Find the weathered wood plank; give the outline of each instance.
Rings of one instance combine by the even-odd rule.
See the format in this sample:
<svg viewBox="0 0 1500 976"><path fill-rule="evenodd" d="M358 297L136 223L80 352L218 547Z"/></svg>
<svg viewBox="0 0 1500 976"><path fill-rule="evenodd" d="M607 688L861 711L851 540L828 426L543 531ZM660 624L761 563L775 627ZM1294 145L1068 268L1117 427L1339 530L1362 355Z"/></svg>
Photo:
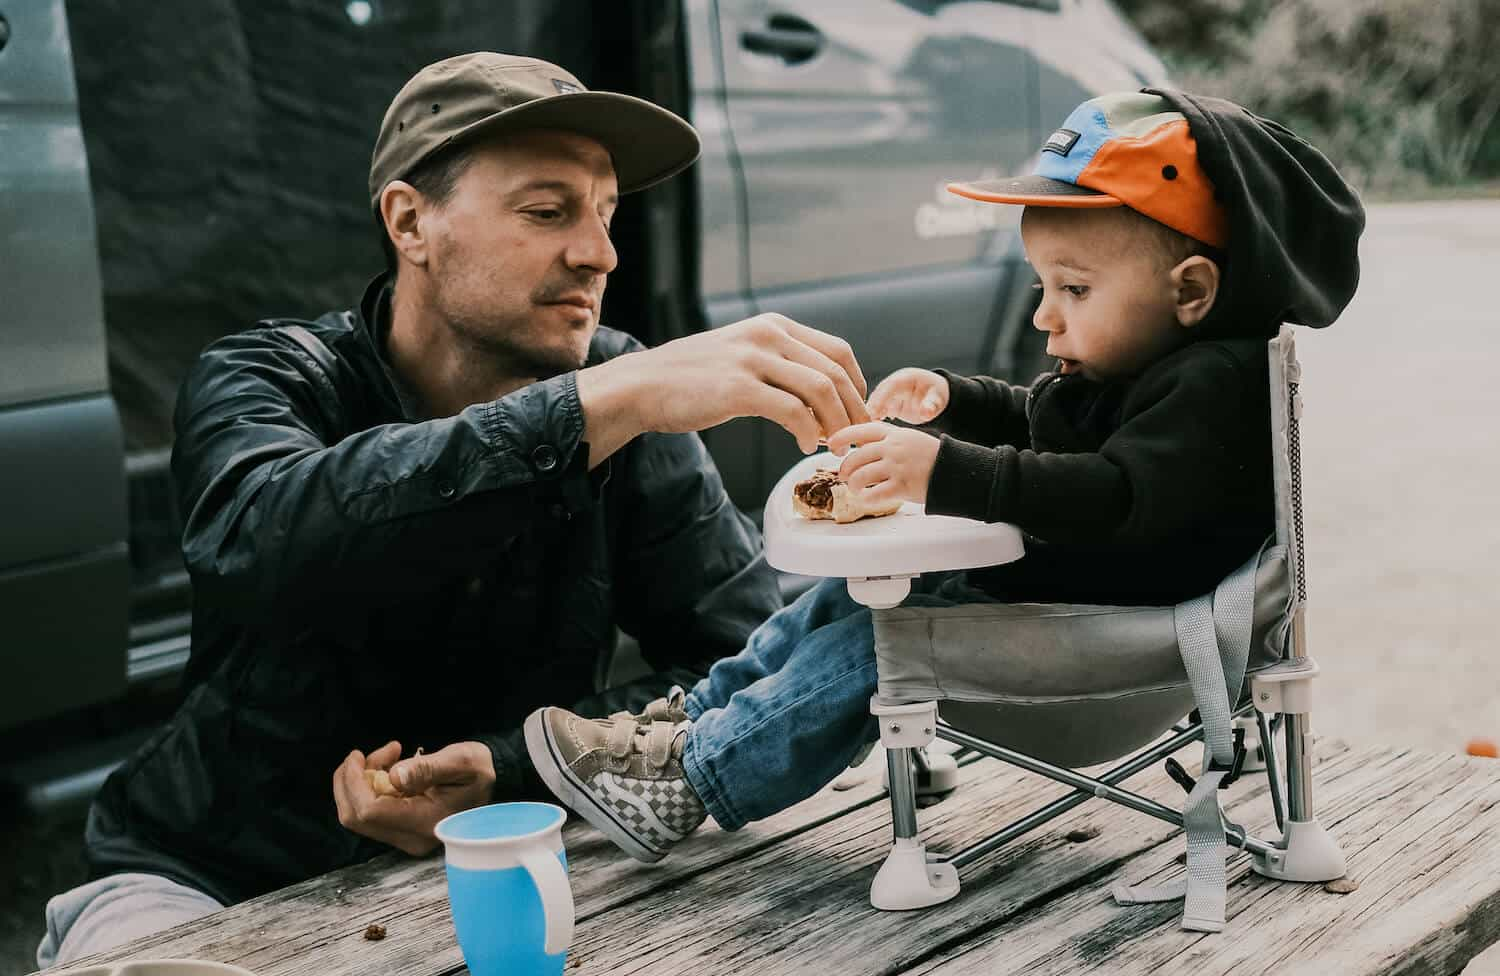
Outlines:
<svg viewBox="0 0 1500 976"><path fill-rule="evenodd" d="M261 976L401 973L405 976L434 976L463 967L448 913L443 865L440 855L418 860L393 854L294 885L112 951L80 961L78 965L128 959L178 957L214 960L244 966ZM575 818L565 829L571 880L580 922L650 891L681 884L684 879L879 800L884 803L878 775L845 792L827 789L792 810L732 834L717 830L711 822L658 865L642 865L626 857L599 833ZM365 941L363 933L371 922L385 925L388 937L378 942Z"/></svg>
<svg viewBox="0 0 1500 976"><path fill-rule="evenodd" d="M1320 783L1325 823L1343 843L1357 891L1343 895L1329 893L1320 885L1277 884L1252 873L1243 854L1232 862L1227 932L1209 936L1180 930L1177 904L1120 909L1108 901L1105 885L1089 886L944 951L912 972L912 976L998 976L1009 973L1046 976L1101 968L1119 976L1188 974L1206 976L1267 972L1282 974L1454 974L1500 936L1500 763L1394 750L1360 753L1357 767ZM1170 842L1130 863L1129 880L1163 881L1183 875Z"/></svg>
<svg viewBox="0 0 1500 976"><path fill-rule="evenodd" d="M964 893L952 903L915 913L877 913L867 905L868 883L889 844L889 809L876 783L845 793L827 792L765 824L732 835L706 829L659 866L635 865L587 828L570 826L568 834L581 925L572 957L578 972L708 976L723 972L785 973L812 967L829 974L1026 972L1030 976L1103 968L1113 973L1296 972L1450 973L1500 934L1500 877L1494 845L1482 846L1500 822L1500 764L1387 750L1336 753L1327 747L1318 769L1319 807L1349 853L1359 891L1339 897L1314 886L1280 885L1249 875L1243 856L1232 861L1231 931L1214 937L1180 932L1177 905L1120 909L1105 901L1108 882L1160 880L1179 874L1180 840L1170 826L1094 802L964 870ZM447 917L440 861L384 858L265 897L131 947L130 956L181 954L234 961L261 974L461 972ZM986 760L969 768L959 794L922 814L923 835L934 849L955 849L1064 790ZM1271 820L1262 779L1235 787L1230 814L1256 828ZM1139 791L1175 805L1182 794L1159 773L1145 773L1135 782ZM370 921L386 924L391 937L376 944L361 939ZM1100 836L1073 844L1069 830L1100 827Z"/></svg>
<svg viewBox="0 0 1500 976"><path fill-rule="evenodd" d="M867 806L691 879L681 889L645 896L580 926L574 946L584 973L708 976L721 973L793 974L808 971L835 974L900 973L942 949L1112 873L1119 865L1177 832L1172 826L1096 801L1071 812L1046 830L1022 839L972 864L961 874L965 892L952 902L913 913L884 913L870 907L867 888L891 841L889 813L885 804ZM987 760L968 769L958 794L922 815L921 824L930 849L952 850L975 841L1066 790ZM1182 791L1159 771L1143 773L1133 785L1156 800L1180 805ZM1319 775L1333 780L1356 771L1346 752L1323 761ZM1247 798L1265 795L1264 777L1236 786ZM1100 826L1099 835L1078 844L1066 839L1070 831Z"/></svg>

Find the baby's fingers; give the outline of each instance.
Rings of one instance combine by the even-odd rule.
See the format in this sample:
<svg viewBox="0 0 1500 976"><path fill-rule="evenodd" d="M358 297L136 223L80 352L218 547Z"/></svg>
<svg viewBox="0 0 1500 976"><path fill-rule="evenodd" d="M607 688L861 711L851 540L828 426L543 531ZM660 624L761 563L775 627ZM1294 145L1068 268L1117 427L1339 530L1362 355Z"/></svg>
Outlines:
<svg viewBox="0 0 1500 976"><path fill-rule="evenodd" d="M876 422L866 424L852 425L844 428L827 439L827 445L830 452L842 458L851 446L858 444L870 444L883 440L892 428L885 424Z"/></svg>
<svg viewBox="0 0 1500 976"><path fill-rule="evenodd" d="M910 411L911 396L909 392L904 390L893 394L880 411L871 410L872 417L883 419L888 419L892 418L903 419L906 413Z"/></svg>
<svg viewBox="0 0 1500 976"><path fill-rule="evenodd" d="M910 415L902 418L911 423L923 424L936 418L944 410L945 405L939 393L933 390L928 390L921 398L917 405L910 410Z"/></svg>
<svg viewBox="0 0 1500 976"><path fill-rule="evenodd" d="M899 400L904 399L905 392L895 377L890 377L880 383L867 402L867 409L873 419L881 419L894 415Z"/></svg>

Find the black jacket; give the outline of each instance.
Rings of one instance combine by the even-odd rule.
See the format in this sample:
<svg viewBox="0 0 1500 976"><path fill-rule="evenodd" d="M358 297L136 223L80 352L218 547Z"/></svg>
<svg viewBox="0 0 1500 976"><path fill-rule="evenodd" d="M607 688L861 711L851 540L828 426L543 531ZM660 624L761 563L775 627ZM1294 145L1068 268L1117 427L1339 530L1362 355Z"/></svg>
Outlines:
<svg viewBox="0 0 1500 976"><path fill-rule="evenodd" d="M1230 241L1219 296L1209 315L1191 331L1194 341L1131 377L1098 384L1079 374L1045 374L1029 390L986 377L949 376L950 405L932 426L944 436L928 491L927 511L1018 524L1027 535L1027 554L1015 563L970 574L973 582L1003 599L1167 606L1208 591L1255 550L1274 528L1267 342L1285 321L1319 328L1331 324L1351 299L1358 281L1357 242L1365 222L1358 197L1317 150L1281 126L1224 100L1160 91L1188 119L1202 164L1230 218Z"/></svg>
<svg viewBox="0 0 1500 976"><path fill-rule="evenodd" d="M361 859L384 849L339 826L331 789L331 774L351 749L369 750L397 738L407 751L478 739L493 751L497 799L545 794L520 744L519 725L529 711L543 704L569 704L587 716L637 708L675 683L690 686L717 658L739 652L751 631L781 605L754 526L730 504L713 463L696 435L644 434L590 473L574 374L560 375L448 418L420 421L381 356L390 293L377 280L357 309L303 323L275 322L223 339L206 350L182 386L172 470L185 518L184 557L195 587L192 653L185 676L186 698L174 718L107 782L92 808L85 837L94 874L139 870L162 873L231 903ZM615 641L616 625L637 638L655 674L600 696L593 695L596 664ZM590 365L642 347L627 335L601 327L590 346Z"/></svg>

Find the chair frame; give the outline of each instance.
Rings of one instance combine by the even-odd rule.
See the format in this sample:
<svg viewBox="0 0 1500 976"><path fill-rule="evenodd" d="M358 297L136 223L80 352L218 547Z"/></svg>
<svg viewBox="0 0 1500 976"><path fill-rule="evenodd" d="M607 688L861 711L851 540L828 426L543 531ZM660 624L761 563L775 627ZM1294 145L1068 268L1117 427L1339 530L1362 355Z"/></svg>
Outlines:
<svg viewBox="0 0 1500 976"><path fill-rule="evenodd" d="M871 886L872 905L889 910L920 908L952 899L960 890L956 871L1096 796L1179 827L1183 826L1183 813L1123 788L1117 784L1204 736L1203 724L1191 718L1096 778L972 736L940 720L936 701L887 704L876 699L871 703L886 750L894 845ZM1300 373L1290 327L1283 327L1273 347L1273 384L1279 379L1286 389L1272 399L1273 427L1283 449L1276 451L1278 495L1277 542L1286 545L1292 578L1289 637L1282 661L1248 676L1250 699L1231 712L1237 723L1254 719L1280 837L1272 841L1256 837L1226 820L1225 843L1251 853L1255 872L1281 880L1321 883L1344 875L1343 852L1314 815L1309 719L1312 682L1320 670L1306 652L1306 594L1300 473ZM927 853L918 838L914 765L921 761L916 752L938 738L1072 787L1074 792L1040 808L959 852L944 856ZM1274 744L1273 714L1285 735L1286 771L1282 777ZM1188 789L1192 788L1185 772L1168 769Z"/></svg>

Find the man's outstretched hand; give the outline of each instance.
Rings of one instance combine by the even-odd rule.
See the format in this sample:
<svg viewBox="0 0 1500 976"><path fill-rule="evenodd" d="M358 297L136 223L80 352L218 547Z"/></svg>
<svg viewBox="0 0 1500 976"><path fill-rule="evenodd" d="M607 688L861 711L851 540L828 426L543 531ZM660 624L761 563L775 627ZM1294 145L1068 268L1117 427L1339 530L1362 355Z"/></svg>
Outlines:
<svg viewBox="0 0 1500 976"><path fill-rule="evenodd" d="M446 816L490 802L495 776L490 749L478 742L460 742L431 753L401 759L401 743L392 741L367 755L353 750L333 774L333 789L340 823L347 829L418 856L432 852L439 843L433 832L436 824ZM376 795L365 770L385 770L399 795Z"/></svg>
<svg viewBox="0 0 1500 976"><path fill-rule="evenodd" d="M578 394L583 406L592 467L633 437L647 431L678 433L704 430L738 417L763 416L790 431L805 454L815 450L820 440L853 423L864 423L870 419L864 402L867 385L847 341L769 313L611 360L577 373Z"/></svg>

